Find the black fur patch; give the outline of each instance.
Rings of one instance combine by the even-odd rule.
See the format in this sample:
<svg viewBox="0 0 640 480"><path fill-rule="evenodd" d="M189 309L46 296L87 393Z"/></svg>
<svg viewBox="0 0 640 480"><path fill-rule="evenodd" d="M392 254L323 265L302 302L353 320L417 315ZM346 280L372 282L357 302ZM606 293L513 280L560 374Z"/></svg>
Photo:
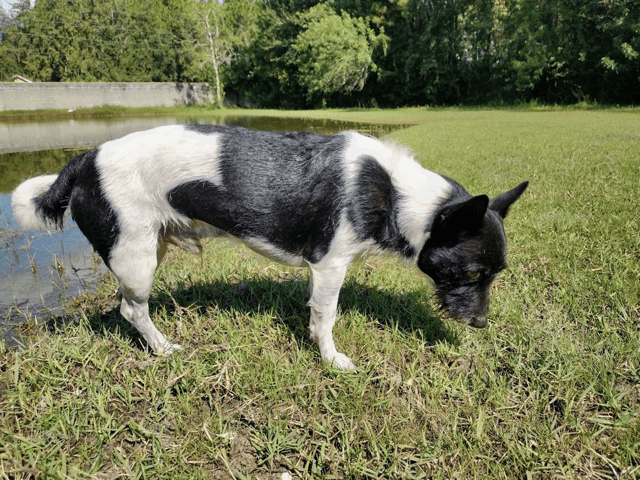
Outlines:
<svg viewBox="0 0 640 480"><path fill-rule="evenodd" d="M232 126L192 125L189 129L203 134L216 133L222 134L219 163L222 185L218 186L206 181L194 181L177 186L168 193L168 200L171 206L185 216L206 222L240 238L261 238L291 255L300 255L309 262L316 263L326 254L339 223L344 201L343 195L344 187L342 153L345 141L342 135L327 136L306 132L262 132Z"/></svg>
<svg viewBox="0 0 640 480"><path fill-rule="evenodd" d="M437 213L431 231L431 236L420 253L418 260L418 267L433 279L437 293L444 308L455 317L475 326L485 326L489 304L489 287L494 278L506 266L506 240L501 220L495 212L486 210L488 202L487 196L472 197L467 194L468 200L459 199L453 204L446 203Z"/></svg>
<svg viewBox="0 0 640 480"><path fill-rule="evenodd" d="M78 155L71 159L59 173L55 181L46 193L42 197L33 200L36 205L36 212L41 216L48 219L56 224L62 230L64 214L69 205L70 197L76 181L88 159L95 158L95 150Z"/></svg>
<svg viewBox="0 0 640 480"><path fill-rule="evenodd" d="M96 158L100 148L84 153L84 160L78 170L76 179L70 199L70 205L72 217L81 231L89 241L109 268L109 255L120 233L120 229L116 213L111 206L105 199L101 185L100 178L96 165Z"/></svg>
<svg viewBox="0 0 640 480"><path fill-rule="evenodd" d="M505 268L507 248L502 223L495 212L488 211L482 220L479 228L476 232L462 231L448 235L436 235L428 240L418 259L418 267L433 279L436 290L443 306L456 318L474 322L473 326L485 326L476 322L486 317L489 307L489 287L499 272Z"/></svg>
<svg viewBox="0 0 640 480"><path fill-rule="evenodd" d="M400 196L395 188L389 175L372 156L364 156L362 166L355 184L355 191L349 207L348 216L358 237L363 240L373 239L382 247L396 251L407 257L415 255L415 250L399 231L397 220Z"/></svg>
<svg viewBox="0 0 640 480"><path fill-rule="evenodd" d="M450 204L462 202L472 198L472 195L467 192L459 183L449 177L443 176L444 179L450 184L451 190L449 196L446 200L442 206L446 204Z"/></svg>

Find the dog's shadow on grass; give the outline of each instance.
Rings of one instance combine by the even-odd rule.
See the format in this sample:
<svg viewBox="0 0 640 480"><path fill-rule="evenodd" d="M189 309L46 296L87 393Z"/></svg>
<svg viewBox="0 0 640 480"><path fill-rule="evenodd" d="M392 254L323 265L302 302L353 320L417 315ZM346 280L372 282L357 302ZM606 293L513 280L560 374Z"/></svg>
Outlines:
<svg viewBox="0 0 640 480"><path fill-rule="evenodd" d="M235 311L241 315L247 315L265 313L273 317L273 321L285 325L300 344L310 344L308 326L310 311L307 305L308 295L308 281L295 277L279 281L268 278L256 278L232 282L220 280L207 283L180 284L170 289L156 288L149 301L152 319L155 312L165 308L168 317L173 317L178 309L195 309L199 315L211 315L213 310ZM409 292L397 294L349 280L341 288L339 300L338 323L351 313L358 313L368 317L367 323L376 325L380 328L394 328L408 335L418 336L428 345L444 342L457 345L459 341L454 331L443 324L437 311L431 310L428 292ZM118 305L110 310L88 315L89 327L99 335L104 330L131 338L133 344L145 346L138 332L121 317Z"/></svg>

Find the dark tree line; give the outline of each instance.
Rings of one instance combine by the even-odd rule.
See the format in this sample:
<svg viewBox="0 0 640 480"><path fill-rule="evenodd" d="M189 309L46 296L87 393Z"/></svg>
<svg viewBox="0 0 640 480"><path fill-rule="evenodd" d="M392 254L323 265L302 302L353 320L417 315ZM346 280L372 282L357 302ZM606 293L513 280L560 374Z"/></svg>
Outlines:
<svg viewBox="0 0 640 480"><path fill-rule="evenodd" d="M381 106L475 104L510 104L534 101L562 105L585 101L607 104L640 104L640 2L636 0L337 0L323 2L308 0L38 0L33 7L25 0L17 3L11 12L0 11L0 80L8 81L15 73L43 81L204 81L212 83L218 98L258 107L303 108L322 106Z"/></svg>

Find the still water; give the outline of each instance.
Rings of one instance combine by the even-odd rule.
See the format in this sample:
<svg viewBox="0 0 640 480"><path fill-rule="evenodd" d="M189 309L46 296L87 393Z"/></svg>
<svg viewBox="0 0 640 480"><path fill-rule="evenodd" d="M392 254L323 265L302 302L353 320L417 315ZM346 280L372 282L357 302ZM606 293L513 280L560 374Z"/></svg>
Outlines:
<svg viewBox="0 0 640 480"><path fill-rule="evenodd" d="M308 130L326 134L349 129L380 137L399 126L360 124L342 121L264 117L223 116L207 118L138 118L95 120L72 120L36 123L0 123L0 339L4 338L8 346L15 346L18 342L13 326L30 316L48 318L63 315L62 305L84 290L91 290L106 269L73 222L68 222L63 232L24 232L19 230L13 219L9 194L23 179L37 175L56 172L73 156L104 142L130 133L168 124L196 122L239 125L260 130Z"/></svg>

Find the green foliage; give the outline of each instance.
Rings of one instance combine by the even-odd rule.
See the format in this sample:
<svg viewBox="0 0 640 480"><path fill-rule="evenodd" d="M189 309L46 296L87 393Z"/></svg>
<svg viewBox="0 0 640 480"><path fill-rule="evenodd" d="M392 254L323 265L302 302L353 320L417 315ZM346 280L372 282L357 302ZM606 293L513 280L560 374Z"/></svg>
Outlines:
<svg viewBox="0 0 640 480"><path fill-rule="evenodd" d="M386 40L383 34L377 36L362 18L351 18L348 13L336 14L329 6L321 4L299 14L297 20L303 29L292 44L294 63L298 67L300 83L307 88L309 97L319 94L323 95L339 92L349 93L355 90L362 90L370 72L378 69L372 60L372 53L377 48L384 48Z"/></svg>
<svg viewBox="0 0 640 480"><path fill-rule="evenodd" d="M493 27L486 30L490 66L489 73L491 98L506 101L527 101L535 99L550 103L571 103L591 98L603 102L638 103L640 96L628 90L631 85L639 86L640 62L633 54L640 45L640 8L634 0L623 0L614 2L550 0L504 2L493 0ZM474 31L475 24L466 24L470 31Z"/></svg>
<svg viewBox="0 0 640 480"><path fill-rule="evenodd" d="M446 0L410 0L408 7L408 12L413 25L407 38L409 42L403 55L405 81L411 81L417 85L411 94L415 102L432 104L455 103L459 100L458 83L460 62L458 60L462 32L458 26L461 2Z"/></svg>
<svg viewBox="0 0 640 480"><path fill-rule="evenodd" d="M306 91L297 80L295 66L291 60L291 45L301 30L300 26L291 15L279 16L272 8L265 8L258 17L256 32L243 48L239 49L232 69L227 72L227 83L242 100L243 105L280 108L298 108L306 103Z"/></svg>
<svg viewBox="0 0 640 480"><path fill-rule="evenodd" d="M103 0L39 0L31 10L28 0L22 0L0 15L0 80L9 80L15 74L51 81L209 81L214 87L220 104L226 93L232 102L263 107L292 108L315 106L438 104L519 103L532 101L563 104L590 101L602 103L636 104L640 102L640 3L636 0L389 0L385 1L341 0L320 1L265 0Z"/></svg>
<svg viewBox="0 0 640 480"><path fill-rule="evenodd" d="M181 49L181 43L189 26L185 24L179 2L163 2L159 0L107 2L94 2L90 0L40 0L32 10L19 16L17 25L7 32L2 50L13 48L17 53L20 73L37 80L48 81L126 81L134 79L138 81L183 81L185 56Z"/></svg>

